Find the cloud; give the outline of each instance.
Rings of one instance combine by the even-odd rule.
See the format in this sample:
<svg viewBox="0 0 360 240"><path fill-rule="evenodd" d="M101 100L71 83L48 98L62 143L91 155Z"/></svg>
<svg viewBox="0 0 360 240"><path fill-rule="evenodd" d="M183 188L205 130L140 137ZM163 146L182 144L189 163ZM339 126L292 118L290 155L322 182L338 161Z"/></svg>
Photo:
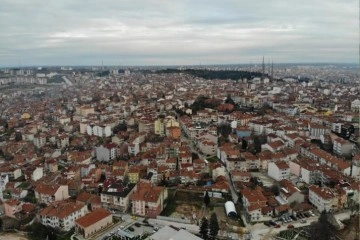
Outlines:
<svg viewBox="0 0 360 240"><path fill-rule="evenodd" d="M0 6L0 66L16 65L20 61L25 65L71 65L98 64L102 60L107 64L136 65L159 64L186 64L247 63L251 61L261 61L263 55L276 61L291 62L358 62L359 27L358 2L354 0L339 1L335 0L305 0L301 1L265 0L250 1L240 0L202 0L192 1L152 0L134 1L58 0L3 0Z"/></svg>

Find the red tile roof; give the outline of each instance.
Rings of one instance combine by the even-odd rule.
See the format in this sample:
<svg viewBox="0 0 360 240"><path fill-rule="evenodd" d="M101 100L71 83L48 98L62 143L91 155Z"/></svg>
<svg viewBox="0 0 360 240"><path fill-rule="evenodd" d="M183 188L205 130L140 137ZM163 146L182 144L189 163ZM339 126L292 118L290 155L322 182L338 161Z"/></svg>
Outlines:
<svg viewBox="0 0 360 240"><path fill-rule="evenodd" d="M85 228L90 226L107 217L111 215L112 214L103 208L99 208L88 214L74 221L77 223L77 224Z"/></svg>

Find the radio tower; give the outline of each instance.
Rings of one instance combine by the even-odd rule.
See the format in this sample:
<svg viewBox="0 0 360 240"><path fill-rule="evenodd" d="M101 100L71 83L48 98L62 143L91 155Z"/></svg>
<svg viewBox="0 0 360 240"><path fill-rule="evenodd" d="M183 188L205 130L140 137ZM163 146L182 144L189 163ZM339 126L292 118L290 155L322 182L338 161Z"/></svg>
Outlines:
<svg viewBox="0 0 360 240"><path fill-rule="evenodd" d="M262 75L261 79L263 80L264 79L265 71L265 66L264 57L263 55L262 66Z"/></svg>
<svg viewBox="0 0 360 240"><path fill-rule="evenodd" d="M271 69L271 81L273 81L273 69L274 71L273 66L273 62L272 60Z"/></svg>

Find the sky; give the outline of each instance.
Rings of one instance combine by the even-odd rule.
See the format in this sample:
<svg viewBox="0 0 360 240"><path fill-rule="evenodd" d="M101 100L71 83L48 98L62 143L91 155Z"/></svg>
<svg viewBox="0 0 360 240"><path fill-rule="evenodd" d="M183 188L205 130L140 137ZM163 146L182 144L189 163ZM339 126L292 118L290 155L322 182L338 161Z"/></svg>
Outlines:
<svg viewBox="0 0 360 240"><path fill-rule="evenodd" d="M121 66L140 65L176 65L237 64L260 63L263 55L266 62L283 63L357 63L359 59L359 0L203 0L20 0L0 0L0 66L90 65L117 65Z"/></svg>

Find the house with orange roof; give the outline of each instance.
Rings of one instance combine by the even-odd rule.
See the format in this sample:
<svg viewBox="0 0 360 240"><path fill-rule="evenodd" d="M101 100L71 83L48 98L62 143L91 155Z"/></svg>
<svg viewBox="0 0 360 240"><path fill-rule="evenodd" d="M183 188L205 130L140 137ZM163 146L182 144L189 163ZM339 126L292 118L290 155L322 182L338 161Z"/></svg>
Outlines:
<svg viewBox="0 0 360 240"><path fill-rule="evenodd" d="M89 207L92 211L101 207L102 207L101 202L101 198L98 196L94 194L89 193L84 191L81 191L76 198L76 203L79 204L83 204Z"/></svg>
<svg viewBox="0 0 360 240"><path fill-rule="evenodd" d="M305 198L304 194L290 181L286 179L284 179L279 182L280 190L280 196L284 201L285 202L290 205L293 203L300 203L304 202Z"/></svg>
<svg viewBox="0 0 360 240"><path fill-rule="evenodd" d="M99 208L91 212L86 215L75 220L75 231L86 239L90 237L98 232L104 228L112 224L113 223L112 214L108 211L102 208Z"/></svg>
<svg viewBox="0 0 360 240"><path fill-rule="evenodd" d="M250 182L250 180L252 176L250 172L240 171L234 170L230 172L230 175L233 182Z"/></svg>
<svg viewBox="0 0 360 240"><path fill-rule="evenodd" d="M39 203L42 203L49 204L53 202L65 200L69 198L69 194L68 187L69 186L65 185L50 184L44 183L38 183L34 191L35 193L35 197Z"/></svg>
<svg viewBox="0 0 360 240"><path fill-rule="evenodd" d="M277 152L285 148L287 146L280 140L275 140L277 141L267 143L262 145L261 146L261 150L263 151L268 150L274 153L275 152Z"/></svg>
<svg viewBox="0 0 360 240"><path fill-rule="evenodd" d="M142 216L151 217L155 217L159 215L165 207L164 201L168 198L168 193L167 188L162 187L153 185L150 181L142 180L137 184L137 189L133 193L130 198L132 203L132 214Z"/></svg>
<svg viewBox="0 0 360 240"><path fill-rule="evenodd" d="M21 211L22 209L22 205L23 203L16 199L11 199L5 202L4 203L4 209L5 215L12 218L16 218L15 214Z"/></svg>

